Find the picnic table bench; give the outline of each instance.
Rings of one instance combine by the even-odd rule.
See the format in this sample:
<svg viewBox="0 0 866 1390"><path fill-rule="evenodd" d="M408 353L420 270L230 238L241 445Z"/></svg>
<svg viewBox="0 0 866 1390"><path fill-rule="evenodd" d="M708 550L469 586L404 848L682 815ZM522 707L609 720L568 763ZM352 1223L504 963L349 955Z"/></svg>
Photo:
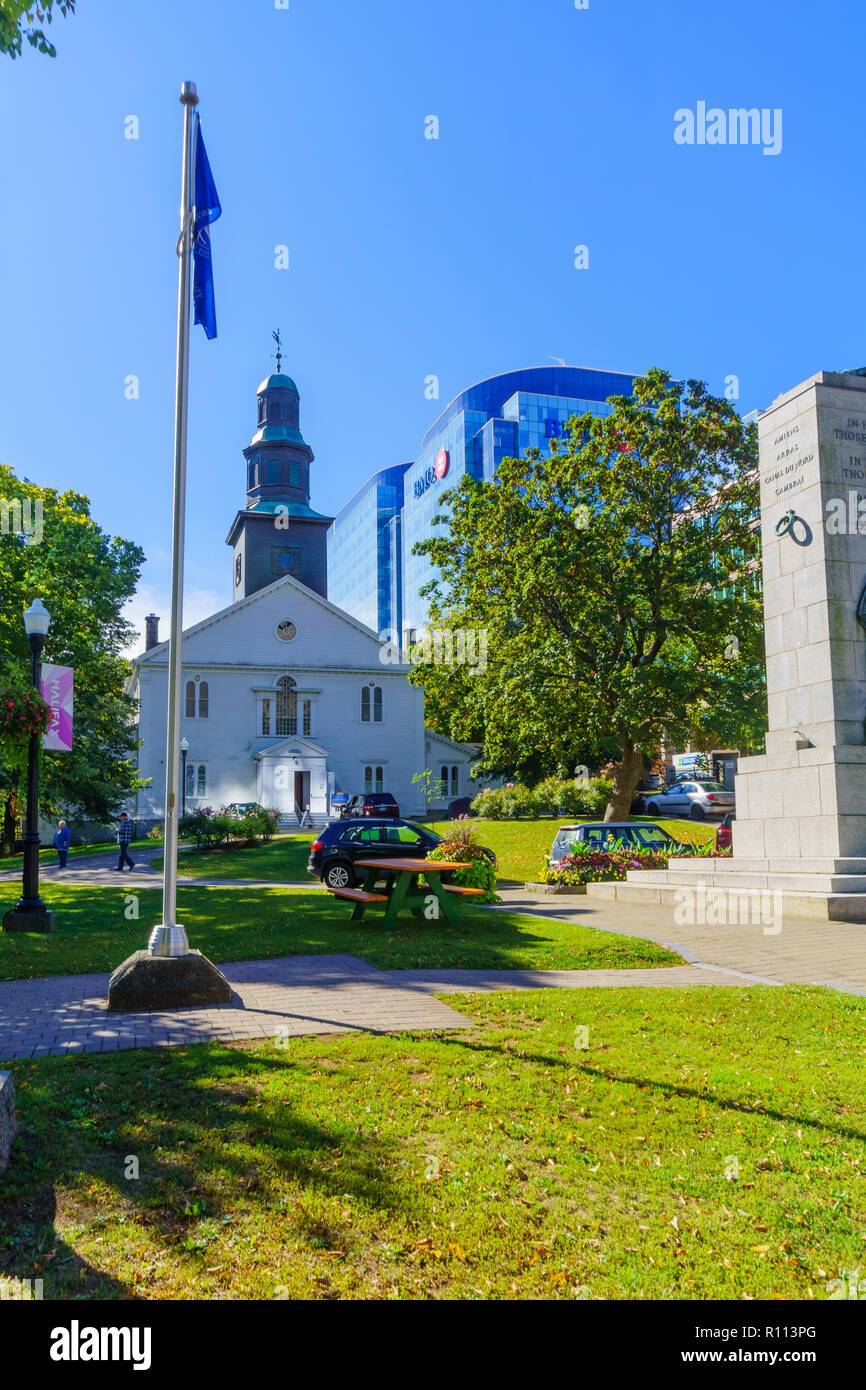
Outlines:
<svg viewBox="0 0 866 1390"><path fill-rule="evenodd" d="M336 897L353 901L354 905L350 920L354 922L363 919L367 906L386 902L382 925L392 925L401 910L408 910L416 919L437 920L442 917L455 926L459 920L458 904L454 899L482 894L484 890L441 882L441 874L470 867L469 863L395 857L357 860L355 865L366 872L363 887L359 889L327 889ZM384 876L385 887L376 892L377 881ZM422 876L427 880L423 888L419 881Z"/></svg>

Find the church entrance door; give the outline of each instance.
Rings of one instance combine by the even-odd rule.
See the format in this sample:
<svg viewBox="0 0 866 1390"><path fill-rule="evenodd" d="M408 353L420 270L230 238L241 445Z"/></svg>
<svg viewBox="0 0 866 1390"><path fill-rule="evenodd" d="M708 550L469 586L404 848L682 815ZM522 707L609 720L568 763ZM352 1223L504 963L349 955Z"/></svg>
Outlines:
<svg viewBox="0 0 866 1390"><path fill-rule="evenodd" d="M296 807L302 810L309 810L310 785L310 772L296 771L294 775L294 798Z"/></svg>

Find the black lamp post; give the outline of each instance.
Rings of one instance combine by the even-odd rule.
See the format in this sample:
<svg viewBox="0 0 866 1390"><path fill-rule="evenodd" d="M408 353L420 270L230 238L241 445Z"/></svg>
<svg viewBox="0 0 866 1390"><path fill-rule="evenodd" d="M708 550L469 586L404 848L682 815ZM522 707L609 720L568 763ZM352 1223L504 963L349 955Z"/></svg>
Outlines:
<svg viewBox="0 0 866 1390"><path fill-rule="evenodd" d="M180 749L182 761L182 815L185 815L186 781L186 763L189 746L188 741L184 736L180 743Z"/></svg>
<svg viewBox="0 0 866 1390"><path fill-rule="evenodd" d="M34 733L30 736L28 756L27 797L23 860L23 892L18 904L3 916L3 930L9 932L50 932L54 930L54 915L40 897L38 881L39 863L38 804L38 764L41 733ZM50 616L41 601L36 598L23 616L31 654L31 683L36 692L40 690L41 670L41 654L50 622Z"/></svg>

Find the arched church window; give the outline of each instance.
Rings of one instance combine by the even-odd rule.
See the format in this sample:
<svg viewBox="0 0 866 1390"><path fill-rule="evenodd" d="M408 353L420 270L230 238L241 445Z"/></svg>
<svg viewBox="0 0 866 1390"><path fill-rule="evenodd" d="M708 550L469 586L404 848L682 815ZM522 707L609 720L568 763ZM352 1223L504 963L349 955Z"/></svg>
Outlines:
<svg viewBox="0 0 866 1390"><path fill-rule="evenodd" d="M197 783L197 795L201 797L206 794L207 787L206 776L206 767L203 763L198 766Z"/></svg>
<svg viewBox="0 0 866 1390"><path fill-rule="evenodd" d="M209 716L209 683L203 680L199 685L199 700L198 717L206 720Z"/></svg>
<svg viewBox="0 0 866 1390"><path fill-rule="evenodd" d="M269 736L271 732L271 700L268 698L263 698L261 708L261 731L262 735Z"/></svg>
<svg viewBox="0 0 866 1390"><path fill-rule="evenodd" d="M459 793L459 770L457 766L452 766L451 771L451 798L457 798Z"/></svg>
<svg viewBox="0 0 866 1390"><path fill-rule="evenodd" d="M303 705L303 731L304 736L311 736L311 700L304 700Z"/></svg>
<svg viewBox="0 0 866 1390"><path fill-rule="evenodd" d="M291 676L284 676L277 681L276 712L276 731L277 736L297 735L297 692L296 683Z"/></svg>
<svg viewBox="0 0 866 1390"><path fill-rule="evenodd" d="M366 766L364 770L364 789L365 793L369 793L373 791L373 781L372 766Z"/></svg>
<svg viewBox="0 0 866 1390"><path fill-rule="evenodd" d="M192 797L195 793L195 765L189 762L186 767L185 778L185 793L186 797Z"/></svg>
<svg viewBox="0 0 866 1390"><path fill-rule="evenodd" d="M371 712L370 689L366 684L361 691L361 722L370 722Z"/></svg>
<svg viewBox="0 0 866 1390"><path fill-rule="evenodd" d="M383 714L383 695L381 687L376 686L373 691L373 722L382 722Z"/></svg>
<svg viewBox="0 0 866 1390"><path fill-rule="evenodd" d="M185 717L194 719L196 711L195 681L187 681L185 689Z"/></svg>
<svg viewBox="0 0 866 1390"><path fill-rule="evenodd" d="M443 796L447 796L449 783L449 774L447 766L441 766L441 793Z"/></svg>
<svg viewBox="0 0 866 1390"><path fill-rule="evenodd" d="M383 769L381 766L377 766L375 770L375 791L379 792L383 791L384 787Z"/></svg>

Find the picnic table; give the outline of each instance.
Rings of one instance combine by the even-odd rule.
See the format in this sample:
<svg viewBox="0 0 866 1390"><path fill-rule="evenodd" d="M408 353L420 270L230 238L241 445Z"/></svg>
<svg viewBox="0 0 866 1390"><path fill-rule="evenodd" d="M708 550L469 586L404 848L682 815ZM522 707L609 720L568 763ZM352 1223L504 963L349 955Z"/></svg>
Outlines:
<svg viewBox="0 0 866 1390"><path fill-rule="evenodd" d="M383 925L393 925L400 910L406 909L419 919L435 920L443 916L452 926L459 922L459 898L483 894L483 890L441 883L441 874L470 867L469 863L395 857L355 860L356 866L365 870L364 884L358 889L328 889L334 896L353 901L354 906L350 921L360 921L369 905L386 903ZM430 915L431 897L437 902L435 913ZM377 891L377 880L385 877L385 886ZM427 881L423 888L418 881L423 876Z"/></svg>

